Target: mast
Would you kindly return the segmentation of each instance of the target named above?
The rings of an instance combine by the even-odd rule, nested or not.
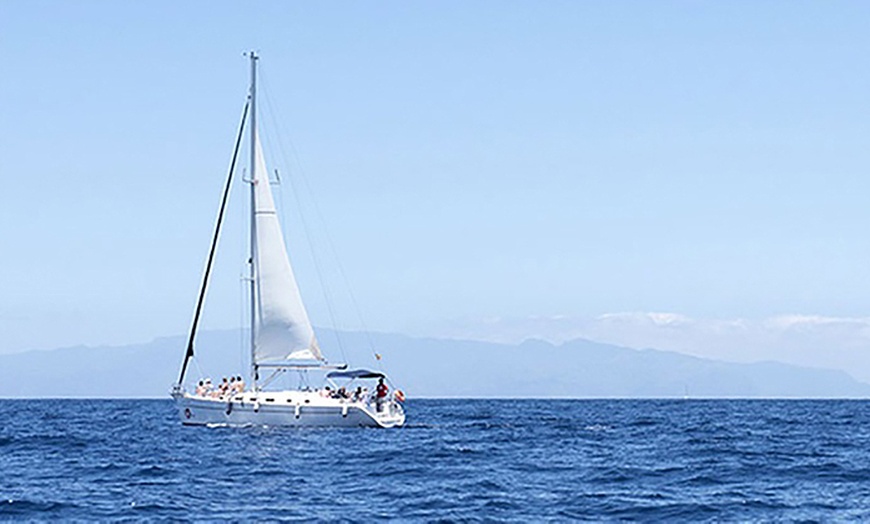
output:
[[[255,51],[249,53],[251,68],[250,103],[250,208],[250,252],[249,263],[250,293],[251,301],[250,308],[251,314],[250,325],[251,375],[252,391],[257,391],[258,370],[255,357],[256,332],[256,282],[256,271],[255,267],[256,253],[256,224],[255,173],[257,137],[256,84],[256,66],[258,57]]]

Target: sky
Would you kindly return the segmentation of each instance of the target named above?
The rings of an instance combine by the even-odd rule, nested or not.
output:
[[[572,333],[735,360],[774,358],[818,365],[870,364],[867,329],[769,345],[777,319],[864,319],[870,317],[868,170],[870,166],[870,5],[865,2],[532,2],[72,2],[0,2],[0,256],[0,353],[65,346],[133,343],[187,332],[248,81],[247,49],[261,53],[263,98],[260,115],[271,165],[277,167],[291,257],[314,324],[437,336],[475,333],[487,339],[560,338]],[[234,197],[203,322],[206,328],[233,328],[243,322],[239,277],[244,254],[242,197]],[[685,318],[711,327],[740,321],[761,331],[754,341],[722,339],[706,330],[682,331],[669,338],[643,327],[649,318]],[[609,335],[588,327],[610,318],[642,319],[610,328]],[[828,352],[849,349],[836,363]]]

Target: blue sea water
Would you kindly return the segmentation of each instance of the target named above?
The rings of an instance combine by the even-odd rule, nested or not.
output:
[[[381,519],[462,521],[621,520],[671,521],[870,520],[870,402],[831,400],[409,400],[407,427],[393,430],[181,427],[170,400],[0,400],[0,519],[74,519],[325,520],[368,521]]]

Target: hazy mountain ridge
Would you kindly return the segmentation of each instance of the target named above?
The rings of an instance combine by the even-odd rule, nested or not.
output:
[[[395,382],[412,396],[483,397],[755,397],[870,397],[870,385],[861,383],[842,371],[805,368],[774,362],[730,363],[652,349],[637,350],[578,339],[557,346],[537,339],[511,345],[465,340],[417,338],[394,334],[337,333],[318,329],[327,351],[336,360],[345,350],[333,350],[333,342],[338,335],[353,365],[377,367],[368,350],[370,339],[384,356],[383,365]],[[158,338],[149,343],[124,346],[87,347],[81,346],[43,351],[32,351],[0,356],[0,397],[165,397],[178,373],[186,341],[182,336]],[[203,332],[197,337],[197,362],[190,367],[190,377],[246,374],[244,338],[237,330]]]

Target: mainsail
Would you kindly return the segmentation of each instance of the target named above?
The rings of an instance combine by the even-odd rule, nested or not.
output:
[[[253,354],[255,365],[268,364],[279,364],[286,361],[315,360],[324,360],[317,343],[315,335],[304,306],[288,257],[270,186],[269,178],[257,130],[252,132],[255,143],[254,148],[256,152],[252,179],[255,186],[254,195],[254,216],[256,236],[254,254],[256,289],[257,324],[255,328],[255,344]]]

